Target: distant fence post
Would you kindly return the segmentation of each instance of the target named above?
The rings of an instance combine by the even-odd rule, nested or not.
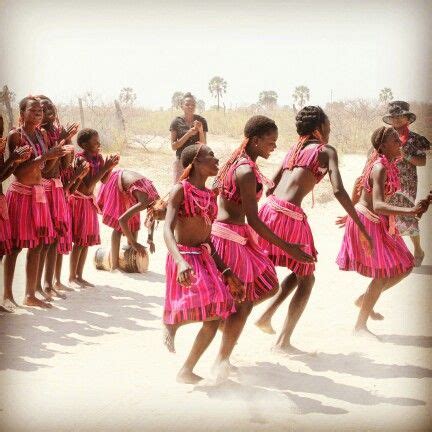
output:
[[[3,87],[3,92],[4,102],[6,109],[6,110],[8,117],[8,131],[10,131],[13,127],[14,122],[13,117],[13,113],[10,100],[10,93],[8,88],[6,84]]]
[[[116,115],[120,130],[121,128],[123,132],[126,133],[126,127],[124,117],[122,112],[121,107],[117,99],[114,102],[116,110]]]
[[[79,107],[80,115],[81,128],[85,128],[85,124],[84,113],[83,109],[82,98],[78,98]]]

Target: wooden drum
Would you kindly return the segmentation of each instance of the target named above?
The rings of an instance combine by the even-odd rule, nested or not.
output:
[[[120,249],[119,258],[119,265],[120,269],[126,272],[131,273],[144,273],[148,270],[149,260],[148,253],[144,256],[138,255],[136,251],[129,247],[125,247]],[[94,262],[96,269],[101,270],[111,270],[110,253],[110,249],[101,247],[96,250],[94,258]]]

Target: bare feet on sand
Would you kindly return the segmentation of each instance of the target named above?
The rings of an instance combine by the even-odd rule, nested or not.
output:
[[[306,355],[304,354],[312,355],[312,354],[305,351],[303,351],[289,344],[290,345],[284,346],[277,345],[273,346],[272,351],[277,354],[290,355]]]
[[[271,324],[271,321],[267,320],[259,320],[255,322],[255,324],[256,326],[265,333],[270,334],[274,334],[276,333]]]
[[[369,317],[373,320],[384,320],[384,316],[381,314],[372,310],[369,315]],[[361,296],[355,301],[355,305],[360,308],[361,308],[362,304],[362,296]]]
[[[376,335],[369,330],[366,326],[361,326],[363,327],[355,327],[354,331],[354,335],[357,336],[361,337],[365,337],[365,338],[377,341],[381,341],[381,339]]]
[[[420,252],[422,253],[416,254],[414,256],[414,266],[416,267],[420,267],[424,259],[425,255],[424,251]]]
[[[54,300],[46,293],[40,288],[41,289],[37,289],[35,293],[37,293],[41,295],[44,299],[46,302],[50,302]]]
[[[176,330],[174,326],[164,324],[163,333],[163,343],[167,348],[169,352],[173,353],[177,352],[175,350],[175,346],[174,342],[175,338]]]
[[[73,289],[65,285],[60,282],[55,282],[53,286],[54,289],[58,291],[73,291]]]
[[[51,304],[41,300],[34,296],[32,297],[26,297],[23,303],[26,306],[35,307],[33,306],[44,308],[51,308],[52,306]]]
[[[13,298],[4,298],[2,305],[2,310],[3,310],[10,313],[14,312],[19,306]]]
[[[79,289],[83,287],[79,282],[77,278],[72,278],[74,279],[69,279],[69,286],[70,290],[74,291],[75,290]]]
[[[60,292],[53,288],[45,288],[44,291],[50,298],[56,297],[58,298],[65,299],[67,298],[66,295],[60,293]]]
[[[176,378],[177,382],[181,383],[190,384],[196,384],[201,381],[203,380],[203,378],[195,374],[191,371],[187,369],[182,368],[178,373]]]
[[[211,371],[211,377],[209,381],[216,385],[228,380],[233,367],[229,361],[230,360],[226,360],[219,363],[215,363]]]
[[[83,287],[95,287],[95,285],[91,283],[80,277],[78,277],[77,280],[79,284]]]

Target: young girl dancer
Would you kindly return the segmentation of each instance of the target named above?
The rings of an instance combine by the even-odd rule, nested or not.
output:
[[[49,245],[44,245],[41,252],[38,273],[38,282],[37,291],[44,296],[46,300],[50,301],[54,295],[61,298],[65,298],[65,295],[59,293],[53,285],[53,277],[58,251],[59,238],[65,236],[70,224],[69,207],[66,201],[65,193],[60,176],[61,168],[69,164],[73,159],[72,152],[61,158],[57,159],[50,167],[42,172],[44,189],[47,197],[53,224],[55,231],[55,240]],[[47,132],[48,140],[48,148],[53,147],[63,140],[66,145],[70,145],[71,139],[78,131],[78,124],[74,123],[65,130],[59,123],[55,106],[48,97],[42,95],[37,97],[40,101],[43,109],[42,129]],[[44,283],[44,290],[41,281],[44,266],[45,266]]]
[[[8,137],[8,147],[11,154],[17,148],[27,145],[31,147],[31,155],[29,159],[18,166],[14,172],[16,181],[11,184],[7,192],[6,197],[10,220],[17,221],[11,225],[12,252],[6,256],[5,262],[4,301],[10,305],[16,305],[12,292],[12,284],[17,256],[23,248],[28,248],[26,266],[26,291],[24,304],[30,306],[50,307],[50,305],[35,296],[40,252],[43,245],[51,243],[55,236],[46,195],[42,183],[42,170],[49,167],[55,160],[66,155],[69,150],[60,143],[50,149],[46,148],[48,141],[45,133],[39,129],[43,114],[40,102],[34,97],[28,96],[19,103],[21,127],[11,131]]]
[[[239,148],[233,153],[228,161],[221,169],[215,182],[219,190],[219,208],[218,217],[212,228],[212,240],[221,258],[245,284],[246,292],[246,300],[237,307],[237,312],[229,317],[224,325],[223,341],[216,365],[225,368],[235,344],[254,305],[273,295],[277,291],[278,283],[274,265],[258,245],[255,236],[255,232],[260,236],[277,245],[287,253],[302,262],[312,262],[314,258],[302,250],[298,245],[287,242],[275,234],[258,216],[258,201],[262,194],[264,185],[271,185],[270,181],[261,173],[256,163],[258,157],[268,158],[276,146],[278,130],[274,121],[264,116],[254,116],[246,123],[244,131],[245,139]]]
[[[208,177],[216,175],[218,171],[218,162],[210,148],[202,144],[195,144],[186,148],[182,153],[181,160],[185,170],[178,183],[173,188],[170,194],[164,228],[164,238],[169,252],[166,265],[166,295],[164,312],[165,334],[165,343],[170,351],[174,353],[174,336],[179,326],[192,322],[204,322],[197,336],[189,356],[177,376],[178,382],[195,383],[203,379],[193,372],[194,367],[215,336],[221,319],[225,319],[235,311],[233,296],[240,300],[243,295],[243,288],[241,283],[219,257],[210,240],[211,225],[217,214],[216,196],[214,192],[206,188],[205,184]]]
[[[271,230],[288,242],[296,242],[304,245],[304,250],[316,259],[317,255],[311,230],[307,221],[307,217],[301,206],[303,200],[324,177],[328,173],[335,197],[352,217],[367,240],[370,240],[364,227],[357,216],[349,196],[344,188],[339,171],[337,153],[335,149],[327,144],[330,132],[330,123],[323,110],[316,106],[307,106],[296,115],[296,128],[300,140],[288,152],[274,178],[274,185],[269,191],[269,197],[259,213],[261,218]],[[314,275],[315,263],[302,263],[265,239],[260,239],[260,245],[267,253],[272,262],[278,266],[286,267],[292,271],[283,281],[278,294],[256,324],[262,330],[269,333],[274,333],[271,323],[272,316],[285,299],[297,288],[289,306],[288,313],[284,326],[276,344],[276,348],[286,353],[297,353],[301,352],[292,346],[290,340],[295,327],[307,304],[315,280]]]
[[[395,129],[391,127],[381,127],[374,132],[371,140],[375,150],[370,157],[363,171],[360,182],[361,194],[358,202],[355,206],[356,213],[365,226],[374,243],[374,249],[371,254],[366,251],[357,225],[353,223],[351,215],[346,220],[344,237],[337,261],[340,269],[354,271],[372,279],[366,291],[360,299],[361,308],[355,327],[357,333],[375,336],[367,329],[367,321],[381,293],[395,285],[410,273],[414,264],[414,258],[395,228],[395,215],[408,215],[419,216],[428,208],[428,199],[421,201],[413,207],[399,207],[388,204],[387,200],[398,190],[400,185],[397,161],[401,154],[400,150],[401,142]]]
[[[150,180],[138,173],[128,170],[119,170],[113,172],[107,182],[101,186],[98,196],[98,205],[101,210],[103,223],[112,228],[110,261],[112,270],[119,268],[119,253],[121,234],[125,235],[131,247],[139,253],[145,254],[146,248],[137,241],[137,235],[140,228],[140,211],[147,209],[148,216],[146,222],[149,231],[147,241],[152,254],[155,250],[153,239],[154,221],[153,216],[152,207],[159,198],[159,194]]]
[[[69,283],[72,288],[85,287],[93,287],[94,285],[83,279],[83,272],[89,246],[100,244],[99,225],[97,215],[99,211],[94,194],[95,185],[100,181],[105,182],[108,178],[110,172],[119,163],[119,155],[113,155],[107,156],[104,160],[100,152],[101,145],[99,141],[99,136],[96,130],[87,128],[80,131],[77,138],[77,143],[84,151],[76,154],[76,159],[82,159],[88,163],[90,167],[88,174],[83,178],[76,191],[70,196],[69,201],[71,206],[72,222],[72,232],[73,246],[70,258],[70,270]]]

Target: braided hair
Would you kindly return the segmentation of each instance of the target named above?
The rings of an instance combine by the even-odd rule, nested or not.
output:
[[[367,161],[360,177],[357,181],[357,192],[360,193],[364,186],[365,182],[369,177],[371,171],[375,161],[379,158],[382,152],[381,147],[389,137],[397,131],[392,127],[382,126],[374,131],[371,137],[371,142],[374,149],[370,155]]]
[[[193,164],[197,158],[201,150],[204,145],[203,143],[197,143],[187,147],[182,151],[181,156],[181,162],[184,170],[178,181],[180,182],[185,179],[189,177],[192,169],[193,168]]]
[[[312,138],[315,138],[321,142],[323,141],[320,129],[328,118],[322,108],[318,106],[306,106],[297,113],[296,118],[296,129],[299,136],[299,140],[287,164],[289,170],[293,169],[297,161],[300,152],[306,142]]]
[[[231,155],[226,163],[221,168],[216,177],[214,185],[220,187],[229,169],[246,151],[247,145],[255,136],[260,138],[278,130],[276,123],[271,119],[265,116],[257,115],[250,118],[247,122],[244,128],[244,138],[241,144]]]

